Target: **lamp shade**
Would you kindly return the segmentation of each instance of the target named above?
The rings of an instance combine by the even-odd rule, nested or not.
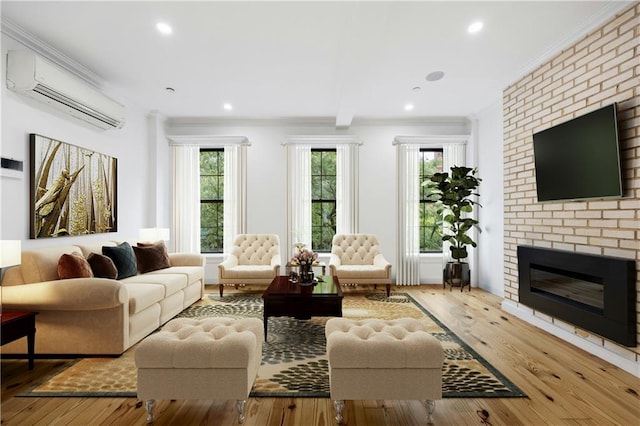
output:
[[[163,240],[163,241],[167,241],[170,239],[170,235],[169,228],[141,228],[139,237],[141,241],[146,242],[151,242]]]
[[[21,240],[0,240],[0,268],[2,268],[21,264]]]

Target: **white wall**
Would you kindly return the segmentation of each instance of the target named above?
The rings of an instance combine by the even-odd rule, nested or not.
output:
[[[21,44],[3,34],[2,39],[2,69],[0,91],[2,104],[0,155],[25,162],[21,179],[0,177],[0,239],[21,239],[24,248],[60,244],[69,244],[110,239],[136,238],[140,228],[148,226],[148,159],[149,145],[144,112],[121,97],[116,98],[127,106],[127,122],[123,129],[104,131],[65,114],[50,109],[45,105],[23,97],[7,89],[5,83],[6,52],[10,49],[26,49]],[[50,238],[29,240],[29,202],[30,186],[29,133],[36,133],[118,158],[118,232],[88,236]]]
[[[0,239],[21,239],[25,248],[48,245],[82,243],[112,239],[136,239],[141,227],[170,227],[172,210],[171,155],[166,134],[243,135],[252,142],[248,150],[247,201],[247,232],[275,232],[286,242],[286,181],[285,152],[282,142],[292,135],[353,135],[361,140],[359,171],[359,231],[378,234],[385,255],[392,264],[396,264],[396,158],[393,140],[397,136],[470,134],[470,123],[466,118],[417,120],[402,122],[361,121],[346,129],[336,129],[333,122],[318,120],[305,122],[280,120],[260,121],[193,122],[173,120],[143,110],[127,100],[125,94],[105,92],[127,105],[128,116],[126,126],[120,130],[104,131],[10,91],[2,83],[0,91],[2,99],[1,156],[24,161],[24,171],[21,179],[1,177]],[[35,133],[87,148],[118,158],[118,232],[88,236],[52,238],[29,240],[29,214],[30,173],[28,136]],[[440,256],[429,255],[422,258],[421,279],[422,283],[441,283],[442,261]],[[25,48],[10,37],[3,36],[3,65],[1,79],[5,81],[6,50]],[[498,111],[497,119],[490,113],[481,116],[480,136],[481,145],[496,139],[490,134],[485,140],[485,115],[488,123],[502,119]],[[216,266],[221,256],[210,256],[206,274],[208,283],[216,283]],[[483,277],[480,284],[484,287],[496,279]],[[498,153],[486,156],[489,161],[501,158]],[[502,269],[491,266],[480,270],[494,271]],[[283,246],[283,258],[288,257],[289,250]],[[502,170],[492,165],[481,169]],[[491,245],[481,241],[480,247]]]
[[[504,224],[503,209],[504,201],[503,162],[502,101],[500,100],[478,114],[478,167],[479,175],[483,180],[479,188],[481,208],[478,217],[482,231],[478,237],[478,256],[479,286],[495,295],[504,296],[504,246],[503,242],[504,234]]]
[[[286,241],[286,164],[285,149],[281,144],[290,135],[353,135],[362,141],[359,156],[359,231],[378,234],[383,253],[392,264],[396,264],[396,153],[392,142],[396,136],[428,135],[443,134],[457,135],[469,133],[469,120],[462,118],[457,119],[413,121],[408,123],[366,122],[356,123],[347,130],[336,129],[333,122],[321,123],[317,122],[309,123],[287,121],[225,121],[197,122],[185,120],[170,120],[167,124],[167,135],[214,135],[245,136],[252,143],[247,152],[247,189],[248,195],[247,232],[266,232],[279,234],[282,242]],[[442,259],[430,257],[424,259],[421,275],[423,283],[442,283]],[[209,256],[206,277],[207,284],[217,282],[216,264],[220,261],[220,256]],[[283,260],[288,257],[290,250],[283,246]]]

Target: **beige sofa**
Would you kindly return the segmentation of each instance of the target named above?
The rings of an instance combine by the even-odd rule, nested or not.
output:
[[[22,265],[7,270],[0,288],[0,298],[3,310],[28,310],[37,312],[35,350],[36,355],[60,354],[119,355],[189,306],[204,296],[204,257],[198,254],[169,253],[169,260],[171,267],[133,276],[120,280],[101,278],[86,278],[58,279],[57,262],[63,254],[80,253],[86,258],[91,253],[101,253],[102,245],[117,246],[116,242],[110,241],[105,243],[85,245],[72,245],[41,248],[22,252]],[[25,339],[21,339],[1,347],[1,354],[23,354],[27,352]]]

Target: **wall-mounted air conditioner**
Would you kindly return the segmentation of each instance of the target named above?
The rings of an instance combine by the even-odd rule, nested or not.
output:
[[[36,99],[58,109],[62,110],[77,118],[81,119],[103,129],[121,128],[124,124],[126,116],[126,111],[124,106],[103,94],[86,82],[69,72],[30,51],[9,51],[7,57],[7,68],[6,79],[8,88],[28,97]]]

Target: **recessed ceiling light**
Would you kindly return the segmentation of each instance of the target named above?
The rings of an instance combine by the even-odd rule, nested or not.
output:
[[[158,22],[156,25],[156,29],[161,33],[165,35],[169,35],[172,34],[172,27],[166,23],[164,22]]]
[[[174,93],[175,91],[176,90],[172,87],[167,87],[165,88],[166,92],[170,93]]]
[[[233,109],[233,106],[231,104],[227,103],[223,104],[223,106],[224,109],[229,111]]]
[[[478,32],[482,30],[483,26],[483,22],[479,21],[476,21],[469,25],[469,26],[467,29],[467,31],[471,34],[477,33]]]
[[[436,81],[437,81],[443,78],[445,74],[443,71],[435,71],[430,73],[426,76],[426,80],[431,82]]]
[[[404,108],[406,111],[410,111],[413,110],[414,106],[413,104],[406,104],[404,107]]]

